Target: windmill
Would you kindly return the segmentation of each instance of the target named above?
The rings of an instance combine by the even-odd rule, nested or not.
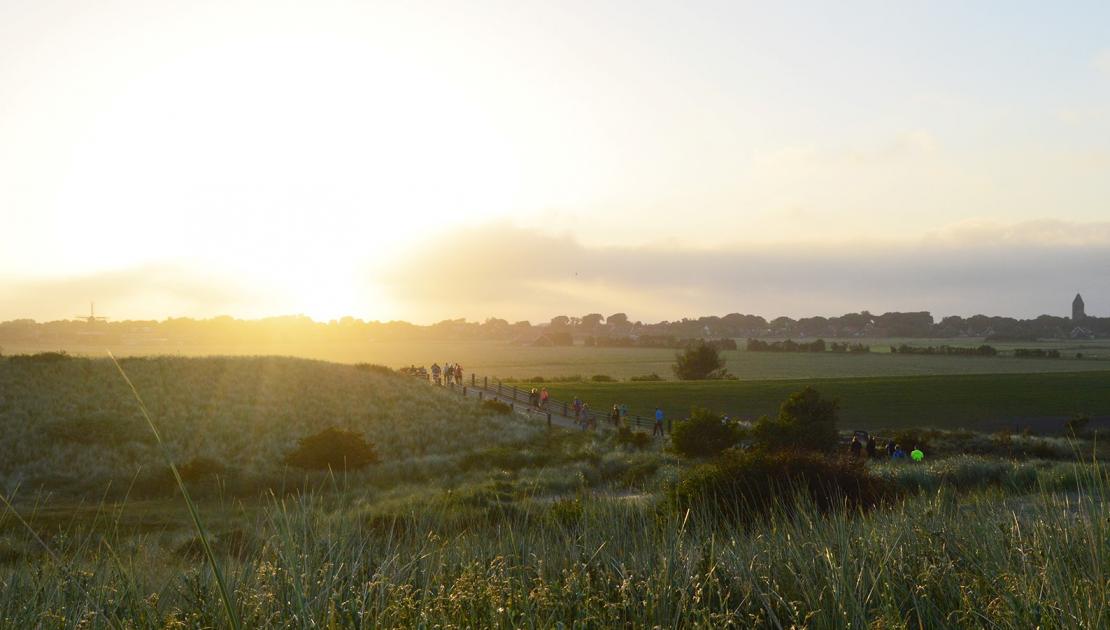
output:
[[[90,301],[90,312],[88,316],[80,315],[75,316],[75,318],[85,320],[89,325],[93,325],[99,322],[106,322],[108,318],[103,316],[99,316],[95,315],[95,304]]]

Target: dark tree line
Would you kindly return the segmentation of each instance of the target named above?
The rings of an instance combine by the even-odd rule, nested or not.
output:
[[[242,320],[224,316],[208,319],[174,318],[158,321],[101,321],[63,320],[40,323],[24,318],[0,323],[0,343],[155,343],[168,340],[178,344],[218,344],[225,345],[294,342],[299,343],[378,340],[457,339],[475,340],[488,339],[562,345],[592,338],[595,346],[618,346],[681,347],[690,339],[776,338],[885,337],[928,338],[986,337],[989,341],[1013,341],[1080,336],[1110,337],[1110,318],[1087,317],[1081,321],[1047,315],[1025,320],[1006,317],[976,315],[971,317],[949,316],[937,322],[929,312],[890,312],[877,315],[865,311],[833,317],[773,318],[738,313],[651,323],[631,320],[626,313],[557,316],[542,324],[493,318],[478,322],[455,318],[428,325],[417,325],[406,322],[365,321],[350,317],[320,323],[304,316],[275,317],[255,320]]]

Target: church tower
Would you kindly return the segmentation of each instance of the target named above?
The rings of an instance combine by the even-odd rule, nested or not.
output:
[[[1085,305],[1081,296],[1078,292],[1072,304],[1072,318],[1073,322],[1077,322],[1085,318]]]

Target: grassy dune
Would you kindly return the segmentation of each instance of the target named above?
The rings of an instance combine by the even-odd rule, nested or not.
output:
[[[288,474],[281,460],[299,439],[330,426],[361,431],[373,442],[387,467],[432,466],[437,461],[492,442],[525,438],[535,430],[509,418],[481,412],[475,403],[396,374],[307,360],[275,357],[154,358],[122,359],[122,364],[143,397],[178,466],[202,459],[219,467],[224,482],[250,487],[270,485]],[[0,359],[0,478],[0,487],[100,493],[110,481],[118,492],[167,480],[149,430],[139,414],[134,398],[109,360],[76,358],[54,362]]]
[[[543,383],[555,398],[570,400],[575,394],[595,408],[606,408],[615,403],[628,403],[631,412],[647,416],[660,404],[670,418],[684,417],[693,406],[702,406],[738,417],[753,417],[776,413],[782,400],[805,385],[814,385],[822,394],[840,398],[842,426],[846,428],[891,428],[912,427],[961,428],[991,430],[1006,426],[1034,425],[1038,428],[1060,428],[1054,418],[1066,418],[1077,412],[1110,417],[1110,371],[1049,374],[1004,374],[786,380],[671,382],[577,383]]]

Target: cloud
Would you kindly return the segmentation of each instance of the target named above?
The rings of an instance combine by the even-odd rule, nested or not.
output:
[[[103,272],[77,277],[36,279],[0,284],[0,320],[33,315],[40,319],[68,318],[85,313],[91,300],[98,304],[97,313],[123,319],[161,319],[166,317],[241,312],[249,308],[255,293],[248,288],[237,285],[220,276],[207,274],[178,265],[165,263]]]
[[[932,310],[936,315],[987,313],[1030,317],[1045,313],[1064,313],[1076,291],[1083,291],[1091,305],[1110,304],[1110,223],[1079,224],[1048,220],[1008,225],[980,222],[961,224],[916,241],[825,244],[738,245],[708,249],[671,246],[587,247],[572,238],[498,224],[456,232],[427,243],[421,250],[434,253],[428,266],[406,263],[387,270],[383,277],[386,292],[414,313],[436,312],[449,316],[531,318],[545,319],[554,315],[623,311],[644,320],[734,312],[795,316],[840,314],[860,310]]]

